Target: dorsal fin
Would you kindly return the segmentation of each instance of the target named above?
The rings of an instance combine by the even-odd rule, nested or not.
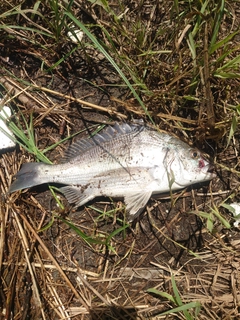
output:
[[[66,152],[65,156],[62,158],[61,163],[65,163],[69,161],[77,156],[79,156],[97,145],[101,145],[108,141],[115,139],[127,134],[137,133],[143,130],[144,126],[137,124],[133,124],[123,123],[121,124],[117,123],[113,126],[109,126],[105,128],[102,132],[98,133],[92,137],[87,139],[81,139],[75,142],[70,146]]]

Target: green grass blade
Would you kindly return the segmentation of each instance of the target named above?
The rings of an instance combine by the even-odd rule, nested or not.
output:
[[[174,295],[176,304],[179,306],[183,305],[182,304],[181,298],[179,294],[179,292],[177,288],[176,282],[173,274],[171,275],[171,279]]]
[[[198,32],[203,19],[202,16],[203,15],[204,15],[206,9],[208,4],[209,4],[209,0],[205,1],[202,5],[200,12],[200,14],[198,13],[197,21],[195,22],[194,27],[192,33],[193,38],[195,38],[195,36],[196,36]]]
[[[166,292],[160,291],[154,288],[151,288],[146,290],[147,293],[151,293],[155,295],[158,295],[162,297],[167,299],[172,302],[175,303],[175,301],[174,297]]]
[[[228,137],[226,149],[229,146],[230,142],[232,139],[236,130],[238,125],[238,121],[236,116],[233,116],[231,126]]]
[[[139,103],[143,109],[145,113],[149,118],[152,123],[154,124],[154,122],[144,104],[137,93],[134,88],[126,77],[118,66],[113,59],[99,42],[93,34],[78,20],[69,12],[66,12],[66,15],[85,33],[95,46],[105,57],[111,64],[115,69],[126,84],[131,91],[133,95]]]
[[[125,230],[129,227],[131,226],[129,224],[125,224],[125,225],[115,230],[111,233],[109,234],[107,238],[107,242],[110,242],[111,239],[118,234]]]
[[[231,34],[229,34],[229,35],[218,42],[212,45],[209,50],[209,54],[211,54],[218,50],[218,49],[226,44],[227,44],[238,34],[239,34],[240,31],[239,30]]]
[[[216,41],[219,31],[219,29],[221,25],[221,21],[224,13],[225,5],[225,0],[220,0],[222,1],[218,3],[219,10],[216,13],[214,24],[214,27],[210,44],[209,51],[211,51],[213,46],[215,45]]]
[[[94,238],[92,237],[87,235],[72,223],[67,220],[64,219],[58,216],[56,217],[66,224],[89,245],[93,244],[97,244],[106,245],[106,242],[104,241],[98,240],[100,239]]]
[[[231,227],[230,223],[221,215],[217,208],[217,207],[214,206],[214,209],[212,209],[213,214],[216,216],[223,225],[225,228],[230,229]]]
[[[48,33],[44,31],[39,30],[34,28],[26,27],[23,28],[22,26],[11,25],[7,25],[3,24],[4,25],[0,25],[0,29],[5,29],[7,28],[19,30],[23,30],[28,31],[39,34],[52,38],[54,38],[54,36],[50,33]],[[24,36],[22,40],[26,40],[27,41],[32,40],[29,42],[35,43],[32,39],[24,38]]]
[[[196,69],[197,64],[196,66],[196,47],[195,45],[193,36],[191,32],[189,32],[189,36],[187,37],[189,37],[187,41],[188,46],[190,50],[192,57],[194,66]]]
[[[185,317],[185,319],[190,320],[195,320],[196,318],[196,317],[200,311],[201,304],[199,303],[201,302],[191,302],[183,305],[164,312],[162,313],[156,314],[159,316],[167,315],[171,314],[175,314],[181,312],[183,312]],[[188,311],[190,309],[194,309],[196,308],[195,316],[193,317]],[[187,314],[186,312],[187,311]]]
[[[240,62],[240,55],[237,56],[231,60],[229,61],[224,65],[220,68],[216,70],[224,70],[230,68],[235,68],[235,67],[239,68]]]

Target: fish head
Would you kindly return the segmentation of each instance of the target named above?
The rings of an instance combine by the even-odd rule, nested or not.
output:
[[[178,189],[183,188],[189,185],[201,182],[208,181],[214,178],[215,174],[212,172],[212,165],[210,164],[199,150],[187,147],[188,148],[180,148],[180,150],[176,149],[171,151],[168,157],[168,162],[167,169],[170,174],[172,181],[172,185],[173,185],[172,189]]]

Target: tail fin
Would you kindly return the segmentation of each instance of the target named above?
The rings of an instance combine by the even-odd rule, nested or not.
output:
[[[9,191],[10,193],[19,190],[32,187],[46,182],[47,181],[43,181],[41,174],[40,176],[39,167],[40,167],[44,165],[43,163],[25,163],[17,174],[16,176],[16,180],[14,181],[10,187]]]

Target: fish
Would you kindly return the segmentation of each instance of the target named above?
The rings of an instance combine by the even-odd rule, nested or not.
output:
[[[9,189],[9,193],[46,183],[63,185],[59,189],[71,204],[75,203],[75,207],[81,207],[97,197],[106,197],[124,199],[129,221],[133,221],[144,209],[152,195],[179,190],[193,184],[211,180],[215,175],[212,171],[212,166],[199,150],[194,148],[171,134],[161,132],[143,124],[126,122],[108,126],[99,133],[90,138],[78,140],[71,145],[60,163],[56,164],[47,164],[40,162],[24,163]]]

